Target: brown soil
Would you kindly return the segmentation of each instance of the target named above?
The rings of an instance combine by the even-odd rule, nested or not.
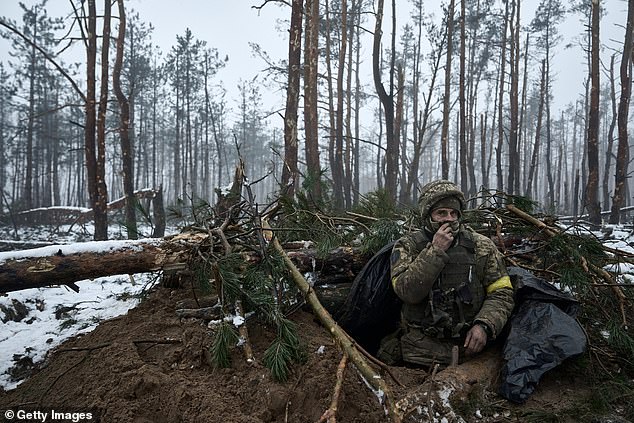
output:
[[[289,380],[284,383],[275,383],[265,366],[247,364],[237,347],[232,357],[232,369],[212,369],[204,355],[211,343],[210,331],[202,320],[180,319],[175,315],[176,303],[188,297],[187,291],[159,288],[128,314],[102,323],[91,333],[69,340],[54,351],[41,370],[14,390],[0,393],[0,409],[24,409],[95,413],[104,422],[301,422],[317,422],[330,404],[341,354],[329,335],[307,310],[292,315],[306,348],[308,359],[305,364],[295,366]],[[577,400],[584,395],[583,379],[567,374],[565,368],[547,376],[527,404],[520,407],[512,405],[495,394],[496,386],[480,389],[478,397],[486,399],[486,404],[469,405],[464,402],[453,409],[467,421],[524,421],[525,410],[537,408],[551,412],[569,409],[573,395]],[[353,367],[348,365],[336,415],[339,422],[368,423],[387,421],[384,409]],[[424,370],[395,367],[393,371],[405,387],[399,387],[386,375],[398,399],[430,378]],[[249,321],[250,335],[256,357],[262,357],[274,335],[271,330]],[[484,418],[475,417],[475,410],[481,410]],[[326,346],[323,354],[316,353],[320,346]]]

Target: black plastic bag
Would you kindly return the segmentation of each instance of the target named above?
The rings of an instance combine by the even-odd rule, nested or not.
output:
[[[524,403],[533,392],[544,373],[559,365],[567,358],[581,354],[585,351],[587,343],[585,332],[575,317],[579,309],[579,303],[570,295],[559,290],[544,280],[537,277],[523,269],[513,267],[508,269],[511,277],[517,280],[515,287],[515,299],[516,305],[510,321],[510,331],[505,343],[503,352],[506,362],[502,370],[502,383],[498,392],[505,398],[516,403]]]
[[[341,310],[335,317],[339,325],[370,353],[374,354],[378,348],[380,342],[383,337],[396,330],[399,326],[401,301],[394,292],[391,281],[391,268],[390,261],[391,253],[394,242],[385,246],[370,259],[355,278],[348,295]]]

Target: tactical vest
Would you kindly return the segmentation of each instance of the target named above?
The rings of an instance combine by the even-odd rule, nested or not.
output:
[[[484,288],[476,272],[475,249],[475,242],[468,231],[461,230],[458,236],[456,244],[446,251],[449,260],[435,282],[427,298],[418,304],[404,304],[402,310],[402,316],[406,324],[410,327],[417,328],[429,336],[440,338],[457,338],[464,335],[482,306],[485,296]],[[421,251],[430,240],[422,230],[416,237],[416,242]]]

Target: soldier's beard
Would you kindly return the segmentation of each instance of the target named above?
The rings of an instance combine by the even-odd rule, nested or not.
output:
[[[451,231],[454,236],[454,237],[458,234],[460,226],[460,222],[459,221],[447,222],[437,222],[433,221],[430,216],[428,223],[428,227],[434,235],[442,225],[446,223],[449,223],[451,230]]]

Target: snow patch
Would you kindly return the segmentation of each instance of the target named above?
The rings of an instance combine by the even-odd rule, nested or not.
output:
[[[128,275],[108,277],[76,282],[80,289],[78,294],[65,287],[55,288],[37,288],[7,293],[6,297],[0,297],[0,305],[4,313],[0,313],[0,317],[4,320],[9,318],[7,311],[13,310],[16,301],[27,307],[29,313],[18,322],[10,320],[3,323],[0,335],[0,386],[7,390],[16,388],[24,380],[13,377],[8,373],[18,359],[26,359],[36,363],[43,361],[49,351],[71,337],[92,331],[100,322],[126,313],[139,303],[138,297],[151,278],[150,274],[136,275],[137,283],[132,283]]]

